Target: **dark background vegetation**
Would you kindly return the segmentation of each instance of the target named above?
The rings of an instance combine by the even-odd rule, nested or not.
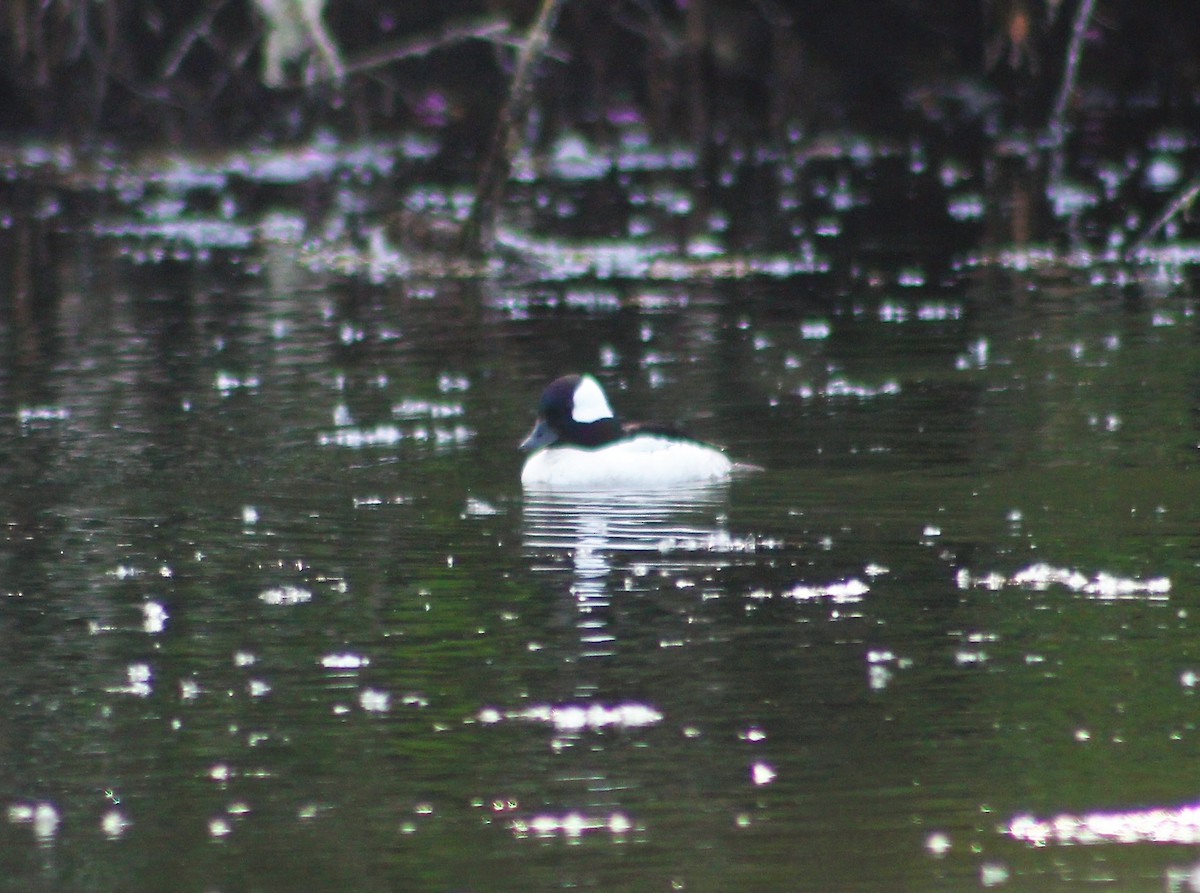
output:
[[[757,139],[852,126],[882,132],[933,119],[952,128],[957,121],[985,122],[994,129],[1044,127],[1061,80],[1076,0],[567,0],[555,28],[551,52],[540,73],[537,105],[545,121],[601,131],[612,114],[638,115],[660,136],[717,136],[733,132]],[[35,136],[82,142],[208,144],[303,137],[319,129],[350,137],[425,124],[459,138],[465,155],[476,154],[489,136],[506,89],[516,45],[534,15],[536,3],[517,0],[329,0],[322,19],[347,69],[340,79],[321,69],[315,52],[291,59],[282,84],[266,85],[262,59],[269,26],[252,0],[5,0],[0,9],[0,131],[12,138]],[[1200,4],[1192,0],[1099,0],[1089,22],[1072,109],[1089,114],[1095,131],[1117,123],[1124,109],[1152,110],[1159,124],[1190,125],[1200,89]]]

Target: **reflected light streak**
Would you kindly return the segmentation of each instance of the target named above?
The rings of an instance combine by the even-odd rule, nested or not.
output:
[[[1020,815],[1013,818],[1006,829],[1008,834],[1014,838],[1036,846],[1120,843],[1125,844],[1142,842],[1188,844],[1200,843],[1200,803],[1180,807],[1091,813],[1075,815],[1065,813],[1045,819],[1039,819],[1031,815]]]
[[[524,509],[524,543],[526,551],[539,557],[549,555],[550,561],[534,563],[534,571],[561,573],[565,558],[571,577],[569,590],[576,605],[583,657],[607,657],[615,653],[615,637],[607,631],[604,611],[613,603],[615,590],[611,581],[615,564],[622,555],[638,554],[644,564],[664,573],[695,570],[698,563],[706,563],[705,555],[754,551],[760,546],[754,538],[739,539],[720,529],[688,523],[689,517],[699,516],[707,523],[725,506],[726,487],[682,488],[668,492],[613,492],[573,494],[527,491]]]
[[[652,726],[662,721],[663,714],[649,705],[633,702],[628,702],[612,706],[594,703],[588,704],[535,705],[521,710],[503,712],[494,708],[486,708],[479,713],[478,720],[485,724],[493,724],[505,720],[524,720],[551,724],[559,731],[599,730],[606,727],[633,728]]]
[[[1118,576],[1101,570],[1090,577],[1076,569],[1058,567],[1045,563],[1037,563],[1019,570],[1010,576],[995,572],[975,575],[965,568],[957,570],[956,581],[959,589],[982,588],[996,591],[1008,587],[1021,588],[1043,592],[1053,586],[1062,586],[1074,592],[1090,596],[1099,600],[1118,600],[1137,599],[1149,601],[1168,601],[1172,581],[1166,576],[1143,579]]]
[[[586,832],[606,830],[616,837],[620,837],[633,829],[633,824],[623,813],[615,812],[607,816],[588,816],[578,812],[570,812],[563,815],[539,814],[526,819],[513,821],[510,826],[515,836],[522,838],[531,836],[542,837],[562,836],[568,838],[579,838]]]

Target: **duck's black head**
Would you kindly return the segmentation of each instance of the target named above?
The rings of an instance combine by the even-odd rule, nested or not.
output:
[[[602,446],[620,438],[623,433],[622,425],[615,416],[599,383],[591,375],[567,375],[557,379],[546,387],[539,402],[538,419],[534,428],[520,446],[523,451],[554,444],[594,447]]]

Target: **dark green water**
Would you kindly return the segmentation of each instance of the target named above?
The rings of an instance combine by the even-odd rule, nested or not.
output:
[[[1197,476],[1196,305],[1186,280],[1090,286],[1008,271],[917,281],[901,267],[844,279],[808,275],[718,283],[454,281],[427,277],[376,284],[306,271],[294,251],[271,243],[150,264],[90,233],[61,233],[29,247],[17,225],[3,231],[10,275],[0,354],[0,704],[0,883],[5,889],[70,891],[745,890],[1179,889],[1196,858],[1185,807],[1197,801]],[[543,383],[567,370],[595,371],[626,416],[673,418],[766,470],[718,490],[663,499],[551,500],[523,497],[516,449]]]

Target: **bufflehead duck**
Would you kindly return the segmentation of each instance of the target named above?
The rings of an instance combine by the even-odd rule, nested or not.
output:
[[[617,489],[647,489],[716,483],[728,480],[736,465],[720,450],[667,429],[640,425],[623,425],[615,416],[599,383],[591,375],[567,375],[553,381],[544,391],[539,404],[537,424],[519,448],[534,451],[524,464],[521,477],[523,487],[576,490]]]

